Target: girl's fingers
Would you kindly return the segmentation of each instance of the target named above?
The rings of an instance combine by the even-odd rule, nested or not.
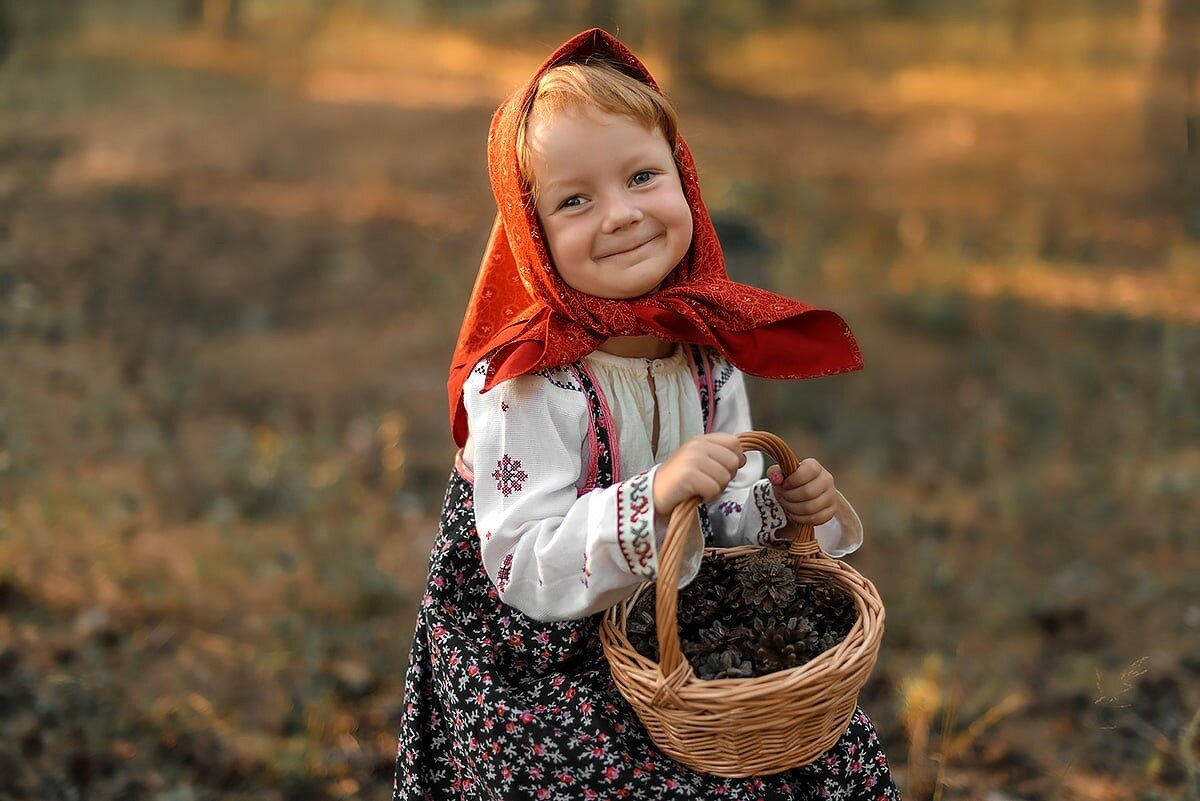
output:
[[[816,526],[827,522],[835,517],[836,510],[832,507],[810,514],[788,514],[788,518],[793,522],[802,525],[806,524]]]
[[[780,497],[786,501],[796,503],[812,500],[836,492],[832,476],[827,473],[801,486],[789,487],[786,483],[778,488]]]
[[[704,452],[702,458],[698,460],[697,468],[703,472],[727,483],[736,473],[741,466],[739,456],[723,448],[717,447]]]
[[[802,486],[817,477],[820,473],[822,468],[816,460],[811,458],[807,458],[800,462],[797,468],[788,478],[788,483],[793,486]]]
[[[704,503],[709,503],[717,499],[720,495],[723,485],[717,480],[710,476],[705,475],[697,482],[696,493],[701,498]]]
[[[700,497],[707,503],[717,499],[745,462],[745,454],[735,436],[726,434],[711,434],[694,438],[686,443],[660,466],[654,482],[654,495],[656,502],[666,507],[690,497]]]
[[[818,478],[824,474],[829,475],[822,465],[814,458],[807,458],[802,461],[794,472],[789,476],[784,484],[785,488],[794,488],[803,486]]]
[[[714,461],[717,463],[732,476],[742,464],[739,455],[727,450],[719,449],[716,453],[712,454]]]
[[[695,439],[709,453],[721,453],[723,462],[728,458],[728,462],[737,468],[742,466],[746,461],[745,452],[736,436],[724,433],[713,433],[701,436]]]
[[[790,516],[813,516],[828,510],[836,510],[837,495],[832,489],[815,497],[802,500],[795,500],[784,498],[780,499],[781,504]]]
[[[794,497],[798,498],[813,498],[834,488],[834,480],[832,474],[823,470],[820,474],[803,483],[797,483],[791,476],[781,487]]]

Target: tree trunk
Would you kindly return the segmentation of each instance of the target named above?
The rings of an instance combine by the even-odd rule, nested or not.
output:
[[[205,5],[204,0],[181,0],[179,7],[179,19],[181,27],[188,28],[198,27],[203,24],[204,18],[204,9]]]
[[[608,0],[587,0],[583,3],[582,16],[579,27],[588,26],[594,26],[603,28],[611,33],[617,34],[619,4]]]
[[[1012,4],[1009,22],[1010,40],[1015,51],[1024,51],[1030,42],[1036,10],[1034,0],[1016,0]]]
[[[0,65],[1,67],[15,44],[17,34],[10,9],[7,0],[0,0]]]
[[[688,84],[695,86],[703,86],[709,81],[704,67],[704,55],[710,44],[703,3],[696,0],[648,0],[643,7],[646,34],[645,43],[647,50],[656,55],[667,64],[670,72],[664,81],[668,86]]]
[[[244,0],[228,0],[225,4],[225,15],[222,26],[224,34],[229,37],[236,37],[241,35],[244,29],[243,24],[243,13],[245,6]]]
[[[204,28],[231,37],[239,36],[243,31],[244,0],[180,0],[179,11],[180,25],[185,28]]]
[[[1152,162],[1151,186],[1153,194],[1193,237],[1200,238],[1200,155],[1196,139],[1200,134],[1200,5],[1193,0],[1142,0],[1141,36],[1146,78],[1144,97],[1144,141]]]

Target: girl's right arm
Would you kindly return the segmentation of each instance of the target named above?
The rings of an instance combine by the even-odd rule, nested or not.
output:
[[[589,432],[587,399],[566,370],[516,378],[500,383],[482,395],[483,373],[478,368],[466,383],[464,394],[473,444],[474,508],[484,567],[505,602],[537,620],[578,619],[607,608],[657,576],[662,525],[656,526],[653,486],[657,466],[611,486],[580,494],[584,445]],[[688,582],[697,570],[703,544],[698,529],[690,542],[681,569],[681,584]]]

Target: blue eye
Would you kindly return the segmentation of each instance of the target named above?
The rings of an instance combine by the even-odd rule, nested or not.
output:
[[[580,206],[583,202],[583,197],[576,195],[568,198],[560,204],[560,208],[570,208]]]
[[[653,172],[646,170],[635,173],[630,181],[634,185],[640,185],[649,182],[653,177]]]

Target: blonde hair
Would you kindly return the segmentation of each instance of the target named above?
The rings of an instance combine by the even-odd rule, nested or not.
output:
[[[522,123],[518,126],[516,144],[521,176],[536,198],[537,188],[534,184],[526,128],[534,113],[548,117],[565,110],[589,106],[604,112],[629,117],[649,129],[656,128],[663,134],[672,151],[676,149],[677,113],[670,101],[655,88],[623,71],[612,62],[596,60],[585,62],[572,62],[548,69],[541,77],[524,111]]]

